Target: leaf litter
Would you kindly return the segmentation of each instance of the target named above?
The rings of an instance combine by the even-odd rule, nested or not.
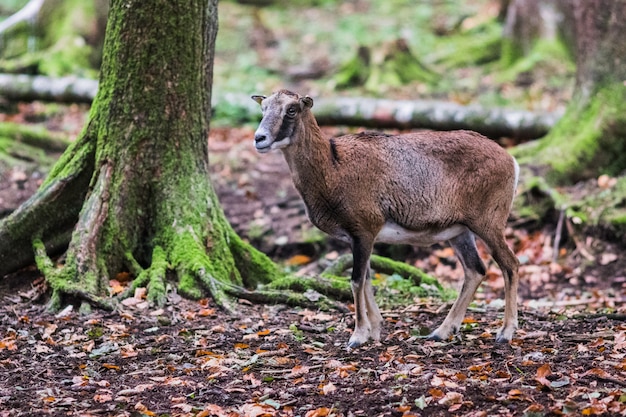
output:
[[[589,318],[580,314],[581,306],[555,310],[521,308],[521,329],[511,345],[496,345],[493,330],[500,324],[501,311],[487,308],[469,317],[459,336],[444,342],[428,341],[414,334],[416,324],[431,329],[442,321],[446,311],[434,307],[438,300],[417,299],[427,307],[384,311],[386,324],[381,342],[348,352],[344,347],[353,326],[351,314],[239,303],[239,316],[229,316],[207,300],[196,302],[180,299],[148,314],[138,305],[122,305],[113,313],[95,312],[86,316],[70,311],[59,318],[45,311],[45,305],[10,296],[4,287],[0,318],[0,368],[4,376],[0,382],[0,407],[2,415],[64,415],[287,416],[391,416],[446,415],[472,416],[511,415],[614,415],[626,413],[626,323],[605,316]]]

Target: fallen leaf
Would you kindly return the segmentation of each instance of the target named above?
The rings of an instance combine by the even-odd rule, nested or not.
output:
[[[335,391],[336,391],[336,387],[333,383],[329,381],[328,383],[322,386],[322,391],[324,395],[327,395]]]
[[[459,393],[455,392],[449,392],[445,394],[446,395],[437,402],[441,405],[450,406],[455,404],[459,404],[463,402],[463,395]]]
[[[301,376],[308,373],[309,371],[309,366],[297,365],[291,369],[291,372],[289,376],[293,378]]]
[[[110,401],[114,400],[113,399],[112,395],[108,394],[97,394],[93,396],[94,401],[95,401],[99,403],[104,403]]]
[[[304,255],[294,255],[285,262],[287,266],[301,266],[310,263],[312,260],[312,258],[308,256]]]
[[[521,390],[517,389],[511,389],[508,393],[508,399],[511,400],[525,400],[526,396],[525,395]]]
[[[552,374],[550,367],[551,366],[547,363],[537,369],[535,380],[545,387],[550,387],[550,381],[546,378]]]
[[[195,415],[197,417],[222,416],[226,415],[222,407],[216,404],[207,404],[202,411]]]
[[[240,409],[242,414],[247,417],[271,417],[276,415],[277,410],[272,407],[268,405],[255,403],[256,404],[244,404]]]
[[[326,407],[322,407],[317,409],[308,411],[305,415],[305,417],[326,417],[330,415],[331,411],[332,410]]]
[[[193,410],[193,406],[190,404],[185,403],[181,403],[179,404],[175,404],[170,407],[175,408],[182,410],[181,411],[185,413],[189,413]]]
[[[433,388],[428,391],[429,395],[435,399],[440,399],[444,397],[444,392],[441,390],[437,388]]]
[[[211,308],[212,309],[203,308],[198,312],[198,316],[205,317],[209,316],[213,316],[215,313],[215,309]]]
[[[153,412],[149,410],[148,409],[148,408],[140,402],[139,402],[135,404],[134,409],[146,415],[150,416],[154,416],[157,414]]]

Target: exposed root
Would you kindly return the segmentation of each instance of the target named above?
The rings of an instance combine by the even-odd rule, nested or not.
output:
[[[142,268],[131,253],[126,254],[127,267],[136,277],[128,289],[121,294],[122,299],[132,296],[137,288],[143,287],[147,287],[148,291],[148,301],[157,306],[163,306],[167,299],[165,279],[169,266],[166,254],[162,247],[157,245],[153,250],[151,266],[146,269]]]
[[[397,274],[413,281],[415,285],[430,285],[435,286],[439,291],[443,290],[441,284],[433,277],[427,274],[421,270],[403,262],[394,261],[388,258],[376,255],[371,255],[370,261],[370,265],[373,270],[389,275]],[[351,254],[345,254],[340,257],[322,272],[321,276],[325,278],[338,277],[353,266],[353,259]]]
[[[315,291],[323,295],[339,301],[351,301],[352,295],[349,282],[346,278],[329,274],[324,274],[319,277],[306,277],[286,276],[275,280],[267,285],[266,289],[280,291],[289,290],[293,292],[302,293],[309,291]]]
[[[107,310],[113,310],[114,306],[110,301],[98,296],[86,289],[83,280],[77,280],[79,275],[75,266],[69,265],[57,268],[47,254],[46,249],[43,243],[40,239],[33,240],[33,249],[35,253],[35,260],[38,268],[42,272],[53,291],[49,305],[50,310],[57,310],[62,308],[65,296],[70,296],[89,303],[94,306]],[[81,277],[88,276],[92,273],[87,272],[82,274]]]
[[[272,290],[259,290],[251,291],[239,286],[225,284],[225,290],[229,295],[256,303],[267,304],[285,304],[290,306],[314,309],[329,310],[333,309],[344,312],[349,312],[346,306],[310,289],[303,293],[287,290],[278,291]]]

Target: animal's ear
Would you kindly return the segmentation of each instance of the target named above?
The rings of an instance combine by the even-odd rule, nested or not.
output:
[[[300,98],[300,102],[301,108],[302,110],[310,108],[312,108],[314,103],[312,98],[308,96],[307,96]]]
[[[260,105],[262,101],[266,98],[266,96],[260,95],[254,95],[250,97]]]

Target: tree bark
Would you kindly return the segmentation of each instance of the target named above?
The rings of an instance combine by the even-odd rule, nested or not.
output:
[[[241,240],[226,221],[209,179],[207,140],[209,121],[214,45],[217,28],[217,0],[112,0],[101,71],[100,87],[92,107],[88,123],[80,137],[62,156],[39,191],[15,212],[0,223],[0,277],[35,260],[53,289],[52,303],[55,308],[75,297],[103,306],[109,278],[127,270],[134,274],[133,287],[148,286],[150,300],[162,304],[166,295],[165,275],[178,278],[178,292],[190,297],[213,296],[221,305],[227,305],[226,288],[232,293],[233,286],[252,286],[280,275],[275,265],[266,257]],[[47,256],[63,250],[72,231],[63,265],[57,268]]]
[[[534,171],[547,178],[550,183],[570,183],[604,174],[618,176],[626,167],[626,43],[622,40],[626,29],[626,8],[623,1],[601,0],[567,0],[575,21],[577,70],[574,94],[564,116],[545,138],[515,151],[520,161],[534,168]]]

